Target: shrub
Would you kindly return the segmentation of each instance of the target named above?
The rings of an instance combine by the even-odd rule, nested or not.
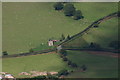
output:
[[[29,51],[31,53],[35,51],[31,48]]]
[[[3,51],[2,54],[3,56],[8,55],[8,52],[7,51]]]

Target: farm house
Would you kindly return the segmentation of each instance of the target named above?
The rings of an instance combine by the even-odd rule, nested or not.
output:
[[[53,46],[54,44],[54,42],[58,42],[60,40],[49,40],[48,42],[48,46]]]

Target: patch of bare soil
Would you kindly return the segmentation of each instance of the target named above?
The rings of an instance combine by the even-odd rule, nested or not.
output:
[[[19,75],[28,75],[32,77],[39,76],[45,76],[49,74],[50,75],[55,75],[59,73],[57,72],[51,72],[43,71],[45,72],[33,71],[28,72],[30,73],[24,72],[19,73]]]

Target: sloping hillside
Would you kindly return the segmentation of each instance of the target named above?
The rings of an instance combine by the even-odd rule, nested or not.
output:
[[[106,20],[99,24],[99,27],[95,28],[94,27],[92,28],[84,34],[82,36],[80,35],[78,36],[74,39],[65,43],[64,46],[67,47],[75,47],[73,48],[78,47],[83,47],[87,46],[92,42],[99,44],[101,47],[105,48],[109,48],[109,46],[110,42],[114,41],[118,41],[118,17],[113,17],[113,18]]]
[[[47,44],[48,39],[53,37],[57,39],[61,38],[61,34],[64,34],[66,37],[69,33],[69,35],[73,35],[83,30],[88,26],[94,21],[100,18],[109,14],[109,13],[116,12],[118,8],[117,5],[117,3],[93,3],[95,2],[89,3],[74,3],[74,4],[76,8],[77,9],[82,11],[83,15],[85,18],[81,20],[76,21],[69,17],[64,16],[64,15],[63,11],[55,11],[53,8],[53,4],[55,3],[48,3],[50,2],[45,3],[41,2],[33,2],[35,3],[29,2],[20,2],[22,3],[16,2],[13,3],[5,2],[2,7],[3,17],[2,23],[3,27],[3,31],[2,35],[3,35],[2,41],[3,45],[3,51],[6,51],[10,54],[15,54],[23,52],[27,52],[29,49],[33,48],[38,47],[42,44],[44,44],[43,46]]]
[[[69,55],[68,53],[68,59],[73,60],[71,61],[77,64],[77,65],[81,67],[83,65],[85,65],[87,68],[85,72],[83,72],[79,69],[75,72],[74,72],[66,77],[69,78],[117,78],[118,76],[118,58],[116,57],[107,56],[103,55],[96,55],[97,53],[96,54],[92,54],[88,52],[76,51],[68,51]],[[110,53],[113,54],[115,53]]]
[[[23,77],[29,77],[31,76],[27,76],[19,75],[19,73],[23,72],[38,71],[42,72],[43,70],[43,72],[46,71],[59,71],[63,69],[70,69],[61,59],[58,54],[57,54],[53,52],[53,53],[44,54],[36,55],[22,57],[10,58],[3,59],[2,62],[3,63],[2,66],[2,70],[3,72],[7,72],[14,75],[16,78]]]

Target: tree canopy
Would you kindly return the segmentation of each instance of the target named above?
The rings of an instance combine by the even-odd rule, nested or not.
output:
[[[77,20],[83,18],[82,13],[80,10],[76,10],[74,15],[74,19]]]
[[[56,9],[54,10],[62,10],[64,6],[61,2],[56,2],[58,3],[55,3],[53,7]]]
[[[73,16],[75,12],[75,8],[73,4],[66,4],[63,9],[64,9],[64,14],[67,16]]]

